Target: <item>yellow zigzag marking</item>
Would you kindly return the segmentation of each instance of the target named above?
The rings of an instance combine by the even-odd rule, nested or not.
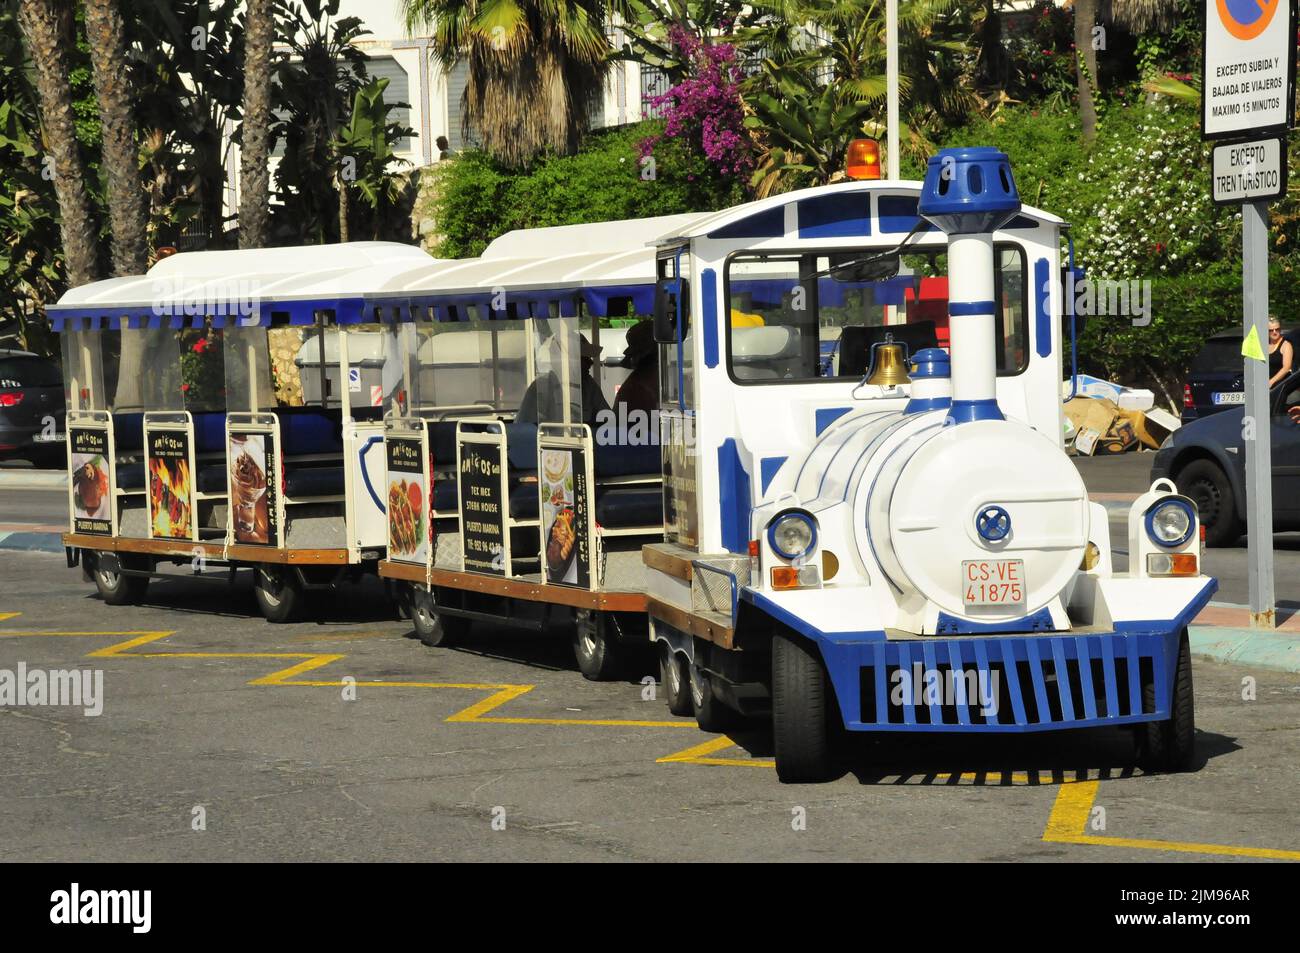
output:
[[[368,688],[407,688],[467,690],[492,692],[488,697],[450,715],[446,722],[530,725],[566,725],[604,727],[676,728],[695,727],[692,721],[666,721],[488,716],[491,712],[533,690],[533,684],[473,683],[394,680],[357,680],[348,683],[341,678],[329,680],[307,679],[299,677],[348,658],[342,653],[274,652],[259,651],[237,652],[185,651],[134,651],[175,634],[175,630],[159,631],[125,630],[66,631],[43,630],[4,630],[0,635],[6,637],[98,637],[133,636],[125,640],[88,653],[87,658],[196,659],[261,659],[294,660],[294,664],[251,680],[247,684],[260,687],[341,687],[352,684]],[[0,614],[0,622],[20,614]]]
[[[1300,860],[1300,851],[1200,843],[1128,838],[1088,834],[1084,833],[1098,792],[1099,781],[1086,781],[1071,785],[1063,785],[1058,794],[1042,838],[1043,842],[1078,844],[1191,853],[1287,860]]]

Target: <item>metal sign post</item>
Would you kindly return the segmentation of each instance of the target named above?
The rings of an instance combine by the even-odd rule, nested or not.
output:
[[[887,147],[886,151],[887,177],[890,181],[897,181],[900,175],[899,168],[899,126],[900,120],[899,115],[898,24],[898,0],[886,0],[887,80]]]
[[[1271,411],[1268,389],[1268,361],[1260,342],[1266,341],[1269,306],[1268,275],[1268,200],[1286,192],[1286,132],[1294,123],[1296,29],[1294,0],[1204,0],[1205,48],[1202,79],[1202,138],[1232,140],[1213,149],[1212,170],[1213,201],[1242,206],[1243,278],[1243,346],[1245,405],[1242,425],[1245,454],[1250,614],[1252,627],[1275,627],[1271,442]]]

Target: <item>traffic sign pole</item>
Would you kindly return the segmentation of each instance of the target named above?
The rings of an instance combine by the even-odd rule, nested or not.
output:
[[[1246,401],[1243,420],[1243,432],[1245,452],[1249,606],[1252,627],[1275,628],[1275,605],[1272,502],[1271,434],[1272,427],[1268,383],[1268,361],[1243,356]],[[1246,202],[1242,207],[1244,340],[1254,333],[1257,341],[1266,341],[1269,306],[1268,275],[1268,202]]]

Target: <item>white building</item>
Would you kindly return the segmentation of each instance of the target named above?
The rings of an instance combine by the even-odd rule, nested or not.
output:
[[[462,105],[468,70],[465,62],[446,72],[431,52],[429,34],[411,36],[406,29],[398,0],[341,0],[338,18],[356,16],[370,32],[353,44],[368,55],[367,69],[370,75],[389,79],[385,100],[409,105],[393,113],[394,118],[414,130],[414,135],[397,144],[396,154],[416,168],[439,161],[438,137],[445,135],[453,152],[467,146],[462,124]],[[593,127],[604,127],[639,121],[643,116],[642,99],[662,90],[662,80],[634,63],[619,63],[611,70],[593,119]],[[239,148],[231,143],[228,160],[226,207],[228,215],[238,213]],[[617,46],[624,41],[620,30],[611,34],[611,42]]]

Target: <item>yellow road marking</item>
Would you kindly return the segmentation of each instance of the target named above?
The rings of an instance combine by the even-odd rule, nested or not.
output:
[[[1086,781],[1061,787],[1042,838],[1043,842],[1064,843],[1164,851],[1287,860],[1300,860],[1300,851],[1201,843],[1129,838],[1084,833],[1099,789],[1099,781]]]
[[[533,690],[534,684],[471,683],[374,679],[347,682],[342,679],[311,680],[298,677],[348,658],[344,653],[328,653],[252,651],[132,651],[175,634],[176,631],[110,630],[2,630],[0,637],[132,637],[88,653],[87,658],[194,659],[258,659],[293,660],[294,664],[248,681],[247,685],[259,687],[283,687],[336,688],[351,684],[366,688],[446,689],[492,692],[488,697],[452,714],[445,721],[456,723],[614,727],[628,728],[695,727],[693,720],[663,721],[620,719],[551,718],[493,715],[487,714]]]
[[[1300,861],[1300,851],[1252,847],[1116,837],[1084,833],[1099,787],[1099,780],[1063,778],[1042,838],[1046,842]],[[132,637],[90,652],[87,658],[296,659],[295,664],[249,681],[248,685],[279,687],[340,687],[349,683],[339,680],[301,680],[296,677],[346,659],[345,654],[262,652],[134,652],[130,651],[173,635],[175,631],[107,630],[2,630],[0,637]],[[693,720],[661,721],[543,718],[488,716],[493,711],[534,689],[534,685],[397,681],[390,680],[356,681],[357,687],[453,689],[489,691],[493,694],[447,717],[448,723],[474,723],[595,726],[604,727],[695,728]],[[711,758],[714,753],[736,745],[732,738],[722,735],[661,758],[655,763],[666,763],[775,768],[774,759]],[[1052,771],[1028,772],[968,772],[925,775],[935,781],[960,782],[1009,778],[1013,784],[1048,784],[1056,779]],[[17,617],[22,613],[0,613],[0,622]]]

